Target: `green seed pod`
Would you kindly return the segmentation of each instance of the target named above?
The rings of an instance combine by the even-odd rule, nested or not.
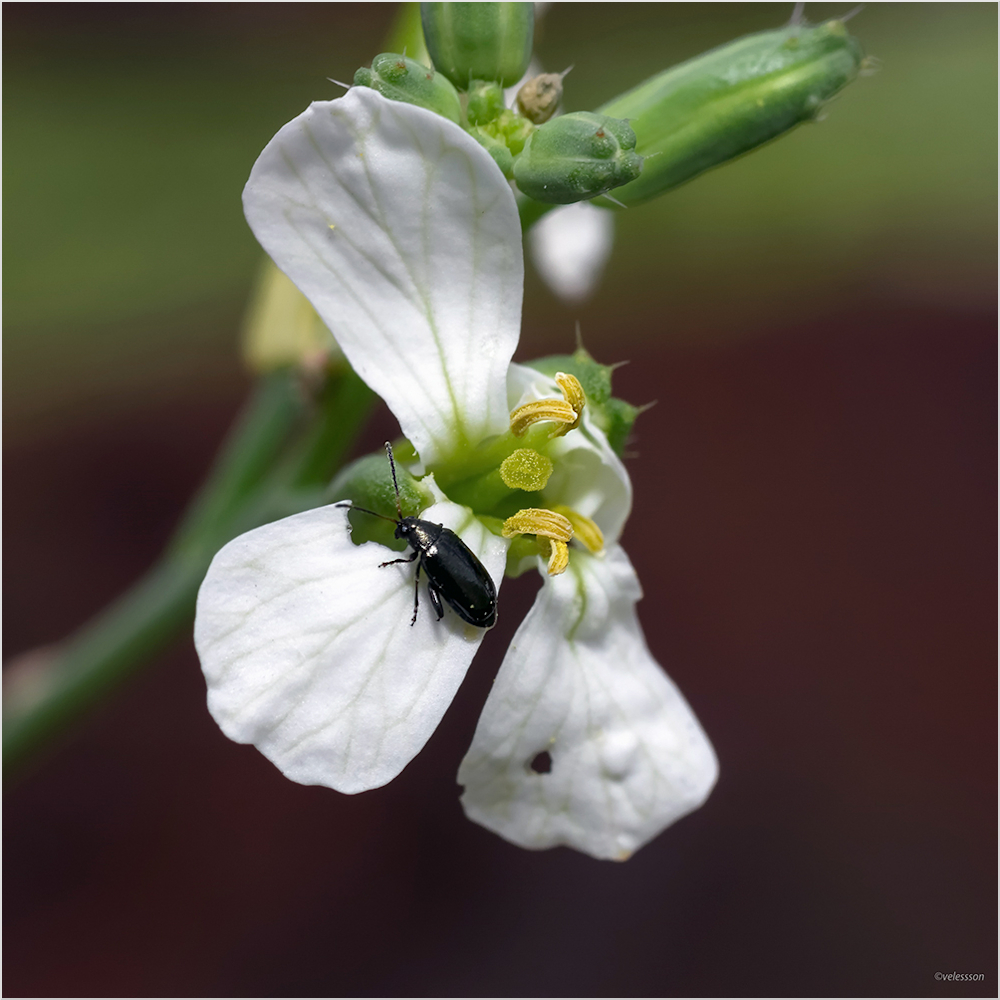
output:
[[[503,89],[495,82],[491,82],[476,80],[470,85],[468,93],[467,114],[469,122],[473,125],[485,124],[496,119],[506,110],[504,100]]]
[[[498,81],[502,86],[509,86],[521,78],[530,62],[533,46],[534,14],[532,3],[455,3],[421,3],[421,16],[426,44],[435,67],[460,89],[465,90],[473,79]]]
[[[633,152],[637,138],[628,123],[612,117],[588,112],[577,112],[556,118],[538,127],[527,141],[521,154],[514,162],[514,178],[524,194],[540,202],[566,204],[592,198],[637,178],[643,167],[643,158]]]
[[[815,119],[822,104],[857,76],[863,62],[860,45],[837,20],[814,27],[793,24],[777,30],[750,35],[671,68],[602,106],[599,112],[628,119],[638,138],[637,148],[648,160],[640,178],[616,190],[614,197],[628,206],[645,201],[776,137],[804,121]]]
[[[461,106],[458,94],[448,79],[425,66],[400,54],[384,53],[373,58],[371,69],[362,67],[355,73],[354,84],[375,89],[386,98],[413,104],[435,112],[456,123],[461,122]]]

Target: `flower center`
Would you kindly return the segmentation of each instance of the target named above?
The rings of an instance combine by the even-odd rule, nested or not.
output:
[[[566,571],[569,559],[568,543],[574,539],[594,554],[603,551],[604,543],[600,527],[590,518],[544,494],[560,458],[549,453],[558,438],[579,427],[587,401],[582,385],[574,375],[557,371],[554,377],[563,397],[537,400],[516,407],[510,415],[510,430],[431,469],[438,485],[451,500],[472,509],[493,531],[513,540],[507,566],[516,567],[523,557],[541,554],[548,558],[548,571],[552,576]]]
[[[548,556],[548,573],[553,576],[564,572],[569,562],[569,543],[574,537],[592,553],[603,550],[603,535],[593,520],[565,505],[542,506],[546,498],[541,495],[554,471],[554,461],[546,452],[555,439],[578,427],[586,404],[586,396],[578,378],[559,371],[554,377],[563,398],[535,400],[518,407],[510,414],[510,433],[487,446],[497,459],[496,449],[507,452],[497,466],[444,489],[452,498],[473,507],[479,514],[504,519],[500,530],[503,537],[519,539],[512,550],[513,559],[536,552]],[[525,494],[534,494],[535,504],[527,505]]]
[[[500,476],[505,485],[512,489],[527,491],[540,491],[545,487],[553,471],[553,463],[548,457],[530,448],[520,448],[504,459],[499,468]]]

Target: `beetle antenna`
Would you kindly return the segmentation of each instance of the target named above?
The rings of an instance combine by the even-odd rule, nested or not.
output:
[[[366,513],[389,521],[398,524],[397,520],[387,516],[359,506],[352,502],[336,503],[334,506],[340,508],[346,508]]]
[[[390,464],[391,472],[395,491],[397,511],[399,516],[399,520],[402,520],[402,515],[400,497],[400,493],[397,480],[396,472],[391,444],[387,440],[385,447]]]

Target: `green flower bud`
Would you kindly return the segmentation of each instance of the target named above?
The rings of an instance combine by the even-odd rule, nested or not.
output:
[[[310,370],[339,359],[346,364],[335,340],[312,306],[286,275],[267,258],[257,278],[249,308],[244,319],[242,345],[244,360],[252,371],[260,373],[291,365]]]
[[[358,459],[341,470],[334,479],[328,491],[329,496],[337,500],[349,500],[355,504],[388,518],[397,518],[396,497],[384,450]],[[394,537],[395,525],[368,515],[351,513],[352,539],[356,544],[372,540],[400,551],[406,546]],[[404,516],[417,516],[433,502],[433,497],[397,462],[397,478],[400,494],[400,505]]]
[[[362,67],[355,73],[354,84],[375,89],[386,98],[413,104],[435,112],[458,124],[461,120],[461,106],[458,94],[448,79],[418,62],[400,54],[384,53],[373,58],[371,69]]]
[[[481,127],[473,126],[468,131],[490,154],[505,177],[511,179],[513,175],[514,158],[511,152],[503,141]]]
[[[531,122],[508,109],[503,112],[497,119],[488,126],[490,132],[503,141],[514,156],[518,156],[524,148],[527,141],[536,129]]]
[[[514,178],[524,194],[540,202],[567,204],[591,198],[638,178],[643,166],[643,158],[633,152],[637,138],[628,123],[612,117],[588,112],[578,112],[559,117],[542,125],[531,135],[514,164]]]
[[[426,44],[435,67],[460,89],[466,89],[472,80],[494,80],[507,87],[520,79],[529,63],[533,47],[534,14],[533,3],[421,3],[421,16]]]
[[[638,138],[638,148],[648,160],[640,178],[616,191],[614,197],[628,206],[649,199],[759,145],[808,120],[815,119],[822,104],[857,76],[863,61],[859,43],[849,35],[841,22],[834,20],[818,26],[790,25],[778,30],[747,36],[661,73],[599,108],[601,113],[627,118]]]
[[[470,85],[468,93],[467,112],[468,121],[473,125],[485,124],[496,119],[506,110],[502,86],[494,82],[476,80]]]

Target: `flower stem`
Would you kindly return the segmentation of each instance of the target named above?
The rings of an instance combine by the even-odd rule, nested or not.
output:
[[[192,503],[161,559],[128,591],[55,650],[34,652],[11,665],[4,673],[4,774],[19,768],[54,735],[95,704],[119,682],[161,650],[192,621],[197,590],[216,551],[231,538],[264,522],[313,506],[340,465],[368,415],[375,396],[346,364],[341,370],[328,373],[317,391],[308,394],[296,372],[287,369],[261,378],[204,485]]]

